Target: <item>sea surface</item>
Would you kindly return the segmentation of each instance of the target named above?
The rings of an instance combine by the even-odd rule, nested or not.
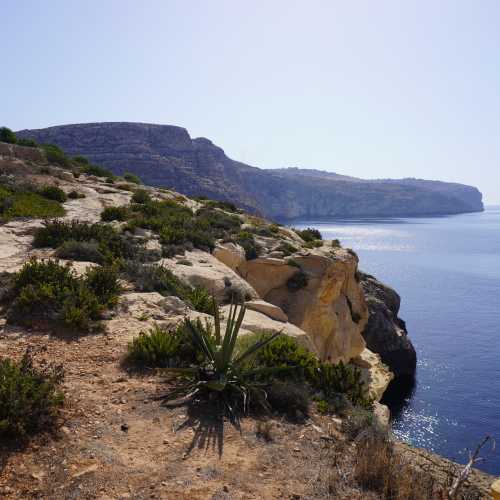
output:
[[[396,289],[402,298],[400,316],[406,321],[409,334],[417,351],[418,363],[415,387],[400,404],[392,407],[394,413],[393,428],[396,435],[414,445],[428,449],[462,463],[468,461],[468,451],[473,448],[488,434],[498,441],[498,450],[484,449],[482,455],[485,459],[478,467],[492,474],[500,475],[500,206],[490,206],[485,212],[433,218],[364,219],[294,222],[293,227],[314,227],[319,229],[325,239],[338,238],[344,246],[353,248],[360,257],[360,268]]]

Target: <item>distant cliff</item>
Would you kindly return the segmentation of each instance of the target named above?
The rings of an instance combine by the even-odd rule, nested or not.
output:
[[[129,171],[137,174],[148,184],[170,187],[191,196],[201,195],[234,202],[245,209],[276,219],[382,216],[408,216],[453,214],[483,210],[482,195],[476,188],[459,184],[411,179],[393,180],[364,180],[316,170],[294,169],[260,169],[228,158],[223,150],[204,138],[192,139],[184,128],[167,125],[115,122],[68,125],[16,132],[19,138],[32,138],[41,143],[55,143],[72,155],[83,155],[119,174]]]

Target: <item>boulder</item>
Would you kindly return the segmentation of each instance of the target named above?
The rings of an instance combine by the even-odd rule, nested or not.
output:
[[[352,363],[361,369],[362,379],[365,383],[367,388],[368,396],[372,398],[376,401],[380,401],[384,393],[394,376],[387,366],[383,364],[379,355],[365,348],[359,355],[351,360]]]
[[[288,322],[288,318],[286,314],[277,306],[262,300],[252,300],[245,303],[246,308],[252,310],[258,311],[275,320],[284,322]]]
[[[234,271],[238,270],[239,265],[245,262],[245,252],[243,248],[239,245],[234,243],[229,242],[227,243],[223,243],[217,244],[213,252],[214,257],[216,258],[228,267]]]
[[[194,250],[185,253],[185,259],[190,261],[194,265],[190,266],[178,265],[176,259],[163,259],[159,262],[164,265],[183,281],[193,286],[201,286],[206,288],[220,302],[229,300],[233,296],[243,300],[250,300],[257,299],[258,295],[254,288],[231,269],[221,262],[211,254],[198,250]]]
[[[413,376],[416,369],[416,352],[408,336],[405,323],[398,316],[400,305],[400,297],[393,289],[382,283],[372,276],[364,273],[360,273],[361,281],[368,307],[369,313],[368,321],[362,333],[367,345],[370,350],[379,354],[383,362],[390,367],[396,377],[405,376]]]

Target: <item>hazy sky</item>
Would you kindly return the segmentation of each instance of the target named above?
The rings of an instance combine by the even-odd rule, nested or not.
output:
[[[206,136],[225,149],[228,156],[261,167],[295,166],[324,169],[361,177],[418,177],[464,182],[480,187],[488,203],[500,202],[500,4],[499,0],[337,1],[282,1],[54,0],[0,0],[0,22],[2,35],[0,123],[15,129],[94,121],[137,121],[185,126],[193,137]]]

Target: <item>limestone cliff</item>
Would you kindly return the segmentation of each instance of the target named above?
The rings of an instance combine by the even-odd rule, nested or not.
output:
[[[383,362],[388,365],[396,377],[405,376],[413,376],[416,369],[416,353],[411,341],[408,336],[405,323],[398,316],[400,305],[400,297],[393,289],[380,282],[374,277],[364,273],[360,273],[360,280],[368,306],[369,312],[368,320],[362,334],[369,349],[380,354]]]
[[[246,209],[276,219],[347,217],[352,216],[410,216],[459,213],[483,210],[481,193],[475,188],[458,184],[411,179],[370,181],[326,172],[293,168],[263,170],[228,158],[222,149],[205,138],[192,139],[186,130],[176,126],[135,123],[91,123],[50,127],[45,129],[20,131],[16,134],[22,138],[32,138],[41,143],[55,143],[72,155],[81,154],[119,174],[129,171],[138,174],[147,184],[170,187],[189,196],[205,195],[209,197],[233,202]]]

